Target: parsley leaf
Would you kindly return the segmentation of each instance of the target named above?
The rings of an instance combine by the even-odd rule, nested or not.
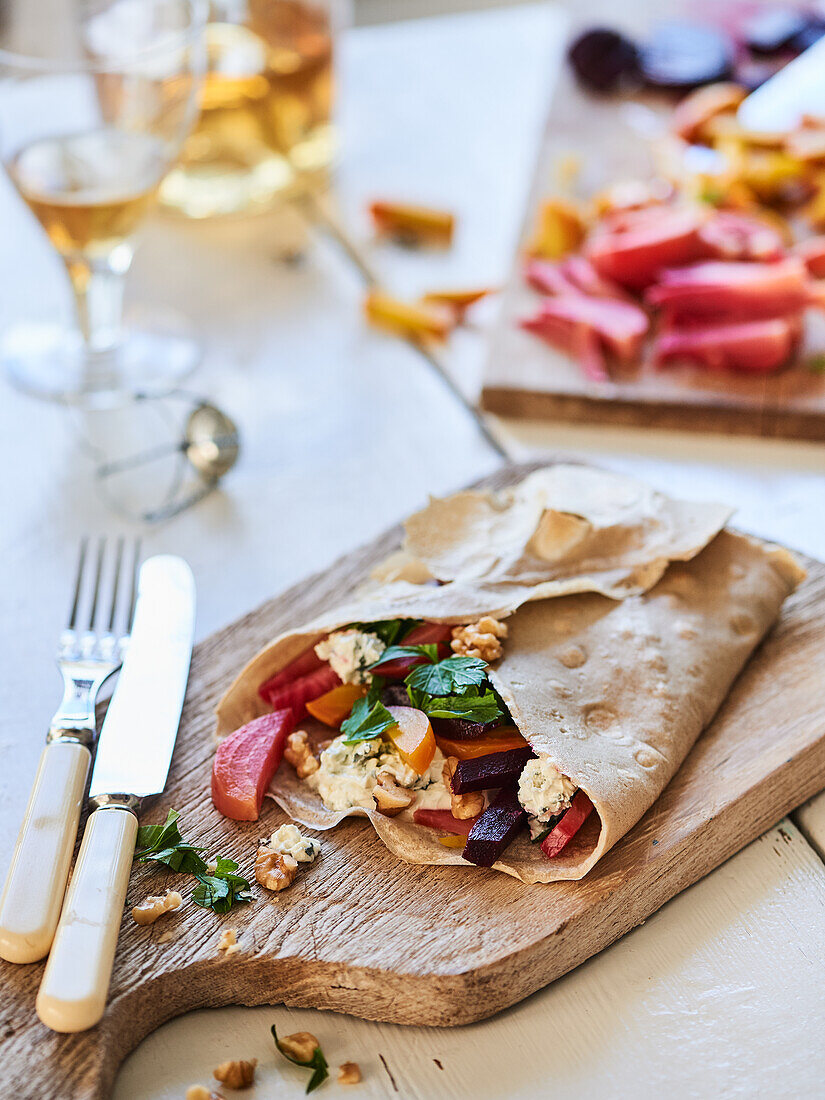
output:
[[[380,665],[392,660],[403,659],[418,655],[423,655],[432,663],[437,662],[438,646],[432,642],[413,646],[396,645],[390,646],[384,650],[380,657],[370,668]]]
[[[471,688],[479,687],[487,679],[487,663],[479,658],[460,656],[453,656],[432,665],[421,665],[412,669],[405,679],[409,686],[432,696],[455,694],[464,694]]]
[[[163,825],[141,826],[138,830],[134,859],[140,862],[154,862],[162,864],[174,871],[196,874],[206,872],[207,866],[200,854],[201,849],[183,841],[178,825],[179,813],[171,808]]]
[[[425,711],[429,718],[462,719],[485,724],[505,716],[494,691],[488,690],[480,694],[466,694],[427,698],[419,695],[411,696],[414,705]]]
[[[378,697],[371,692],[366,696],[357,700],[353,707],[349,717],[341,724],[341,732],[345,734],[344,743],[351,744],[380,737],[385,731],[395,724],[395,720]]]
[[[403,638],[412,629],[421,624],[421,620],[407,619],[394,619],[369,623],[353,623],[343,629],[354,629],[364,633],[377,635],[384,643],[388,647],[392,646],[399,638]]]
[[[238,864],[228,858],[218,858],[215,870],[211,873],[200,873],[194,874],[200,884],[192,895],[194,903],[203,908],[210,908],[221,914],[228,912],[235,904],[251,901],[250,884],[245,878],[237,874]]]
[[[308,1061],[302,1061],[297,1058],[283,1046],[277,1035],[276,1027],[272,1025],[271,1030],[275,1044],[280,1053],[290,1062],[301,1067],[312,1068],[314,1072],[307,1085],[306,1092],[308,1094],[315,1090],[329,1075],[327,1063],[320,1046],[316,1046],[311,1057]]]
[[[809,357],[805,362],[807,369],[812,373],[817,374],[821,374],[825,373],[825,354],[820,353]]]

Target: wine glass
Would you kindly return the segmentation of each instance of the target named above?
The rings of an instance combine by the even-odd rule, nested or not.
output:
[[[65,264],[75,298],[78,330],[55,325],[17,324],[0,336],[0,360],[14,383],[32,394],[57,400],[101,403],[133,392],[156,392],[169,388],[196,365],[200,354],[194,340],[169,327],[125,328],[122,321],[124,280],[131,264],[137,232],[153,204],[158,189],[197,118],[200,83],[205,66],[205,26],[207,11],[204,0],[2,0],[0,7],[0,158],[16,189],[36,217]]]

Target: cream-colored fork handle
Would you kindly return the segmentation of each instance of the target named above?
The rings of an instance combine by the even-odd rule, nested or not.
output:
[[[23,819],[0,903],[0,957],[12,963],[29,963],[43,958],[50,949],[60,913],[77,832],[79,818],[90,760],[90,750],[78,742],[58,740],[46,745],[42,754],[27,808]]]
[[[116,806],[108,806],[94,811],[89,817],[36,1003],[38,1016],[47,1027],[59,1032],[78,1032],[94,1026],[103,1016],[134,850],[138,824],[136,816],[129,810]]]

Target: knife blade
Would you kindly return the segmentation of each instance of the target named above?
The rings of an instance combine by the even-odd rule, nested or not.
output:
[[[737,118],[742,128],[751,131],[784,133],[797,127],[805,115],[821,115],[825,101],[825,36],[786,65],[742,101],[738,109]]]
[[[138,828],[137,815],[144,800],[163,792],[173,752],[188,678],[194,627],[195,587],[190,567],[180,558],[164,555],[148,559],[141,568],[133,629],[120,677],[102,727],[90,791],[90,814],[37,999],[37,1012],[42,1022],[57,1032],[77,1032],[93,1026],[103,1016]]]

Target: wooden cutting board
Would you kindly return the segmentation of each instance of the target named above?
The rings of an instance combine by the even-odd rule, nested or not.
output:
[[[143,929],[133,923],[128,910],[146,896],[174,886],[188,896],[190,879],[138,867],[132,876],[106,1014],[98,1028],[75,1036],[54,1035],[37,1021],[33,1007],[44,964],[15,967],[4,962],[0,1033],[5,1094],[20,1100],[88,1100],[107,1096],[121,1060],[154,1028],[189,1009],[236,1004],[275,1004],[330,1009],[380,1021],[445,1026],[478,1021],[514,1004],[603,949],[825,786],[825,711],[821,689],[825,636],[821,615],[825,590],[825,564],[809,562],[810,576],[785,606],[781,619],[734,686],[732,693],[669,787],[639,825],[581,882],[527,886],[499,873],[473,868],[436,868],[404,865],[388,853],[367,822],[352,820],[323,835],[322,857],[287,892],[259,897],[222,918],[191,905]],[[401,540],[398,527],[209,638],[197,647],[167,792],[143,817],[144,823],[160,821],[171,807],[181,810],[184,835],[214,856],[232,856],[250,876],[257,842],[285,819],[269,800],[258,823],[237,824],[218,816],[208,797],[214,704],[242,664],[275,634],[332,606]],[[223,929],[237,929],[241,951],[228,958],[216,950]],[[506,468],[484,483],[498,487],[513,482],[535,466]]]
[[[812,440],[825,440],[825,375],[812,372],[801,362],[771,376],[752,376],[687,367],[656,369],[648,362],[614,369],[610,383],[587,380],[577,362],[520,328],[517,321],[532,314],[540,298],[524,284],[523,257],[543,198],[567,193],[584,200],[618,181],[645,179],[655,174],[650,142],[643,131],[657,120],[664,126],[675,101],[654,95],[644,99],[642,108],[618,97],[595,97],[582,92],[563,57],[528,201],[520,244],[489,345],[483,380],[481,407],[507,417],[707,431]],[[713,17],[715,0],[644,0],[619,6],[611,0],[591,0],[576,11],[570,27],[570,40],[584,27],[613,26],[641,39],[654,22],[681,18],[694,21]],[[805,342],[809,354],[825,351],[825,322],[811,313]],[[576,183],[565,182],[563,166],[573,159],[580,165]],[[718,21],[721,3],[714,10]],[[773,0],[760,0],[775,7]]]

